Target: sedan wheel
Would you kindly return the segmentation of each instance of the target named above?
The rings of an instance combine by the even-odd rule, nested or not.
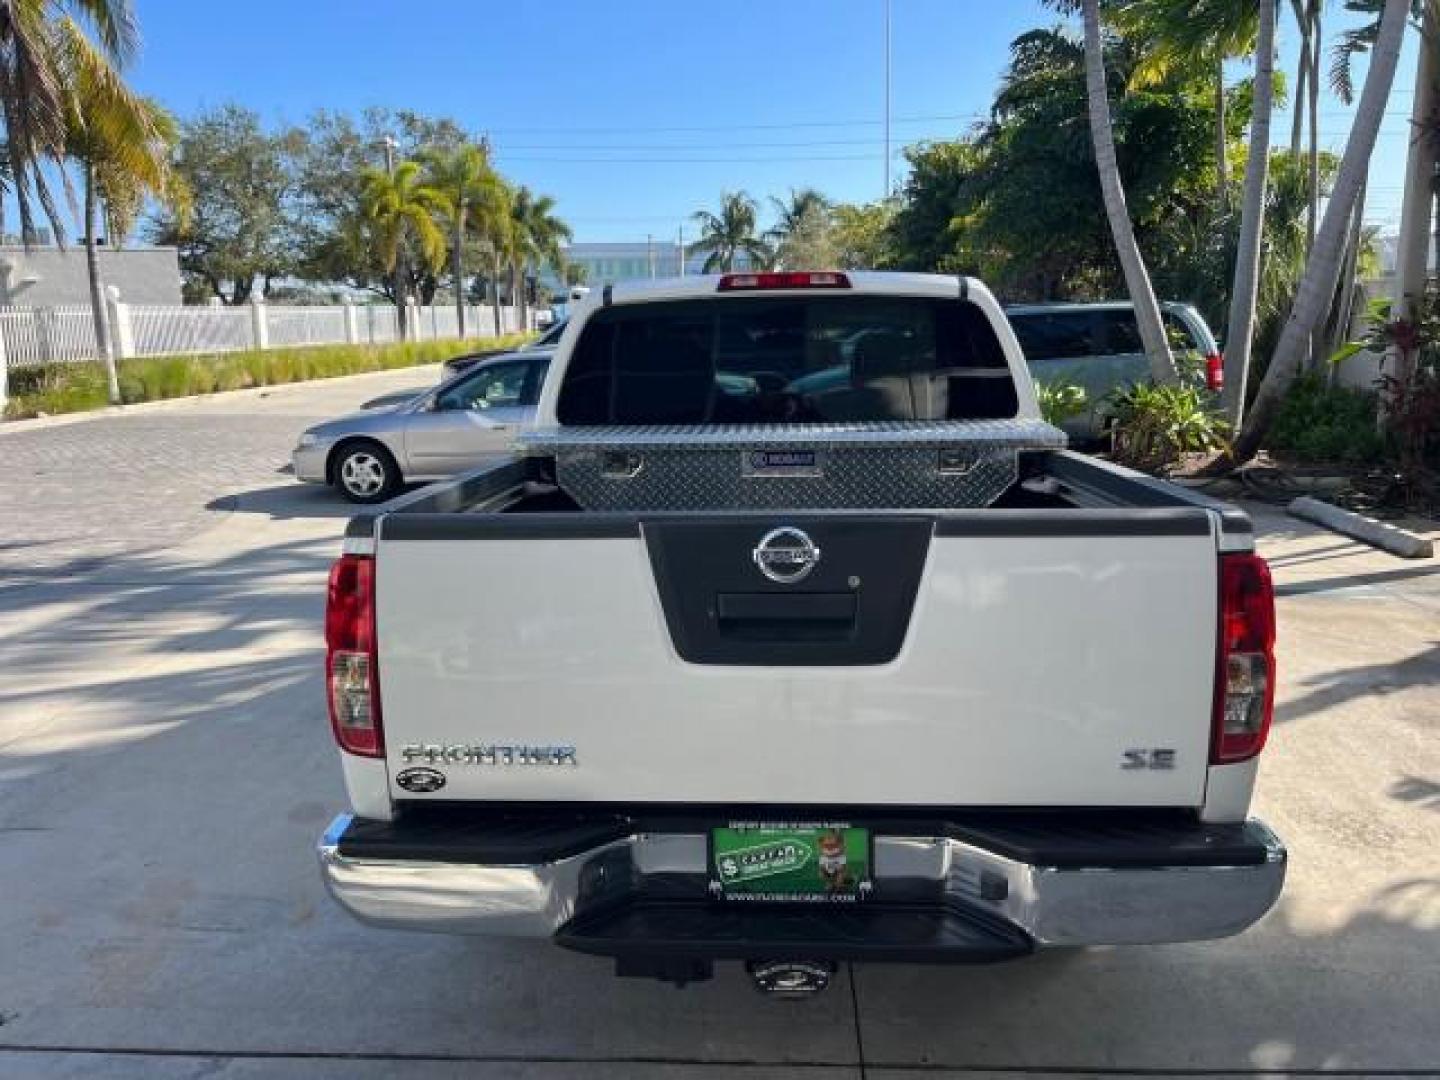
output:
[[[390,455],[378,446],[359,445],[344,451],[337,464],[335,471],[336,483],[345,497],[357,503],[376,503],[388,499],[400,484],[399,470]]]

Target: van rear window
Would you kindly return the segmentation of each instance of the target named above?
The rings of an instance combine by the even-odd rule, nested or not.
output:
[[[563,425],[762,424],[897,420],[1014,418],[1019,403],[1003,350],[985,314],[969,302],[918,298],[790,296],[622,305],[597,312],[585,326],[571,359],[557,402],[557,417]]]
[[[1097,339],[1095,322],[1089,311],[1009,312],[1009,320],[1028,361],[1083,358],[1103,354],[1103,348]]]

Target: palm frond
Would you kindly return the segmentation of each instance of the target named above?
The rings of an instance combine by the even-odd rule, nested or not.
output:
[[[139,47],[140,37],[138,26],[131,3],[127,0],[66,0],[67,6],[79,13],[93,26],[104,49],[114,61],[123,66],[133,58]]]

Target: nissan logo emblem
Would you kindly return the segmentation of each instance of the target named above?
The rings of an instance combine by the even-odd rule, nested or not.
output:
[[[787,526],[774,529],[762,537],[752,553],[753,560],[762,574],[769,579],[780,584],[795,584],[807,577],[820,561],[821,552],[806,533],[797,528]]]

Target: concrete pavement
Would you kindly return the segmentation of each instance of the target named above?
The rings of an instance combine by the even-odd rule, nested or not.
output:
[[[0,487],[0,773],[0,1077],[513,1077],[900,1077],[922,1071],[954,1076],[1206,1072],[1440,1072],[1440,575],[1431,564],[1395,560],[1266,509],[1257,510],[1282,595],[1280,707],[1256,807],[1291,845],[1290,881],[1277,911],[1247,934],[1223,943],[1054,954],[994,969],[856,968],[818,1001],[791,1006],[760,999],[733,964],[686,991],[612,977],[608,964],[541,945],[385,933],[356,926],[326,900],[310,848],[343,796],[321,697],[319,631],[324,576],[348,508],[328,493],[297,485],[275,472],[304,424],[426,378],[404,372],[190,403],[152,414],[0,434],[0,454],[61,465],[31,495],[13,467]],[[103,446],[120,490],[85,466],[86,447]],[[184,479],[158,480],[168,461]]]

